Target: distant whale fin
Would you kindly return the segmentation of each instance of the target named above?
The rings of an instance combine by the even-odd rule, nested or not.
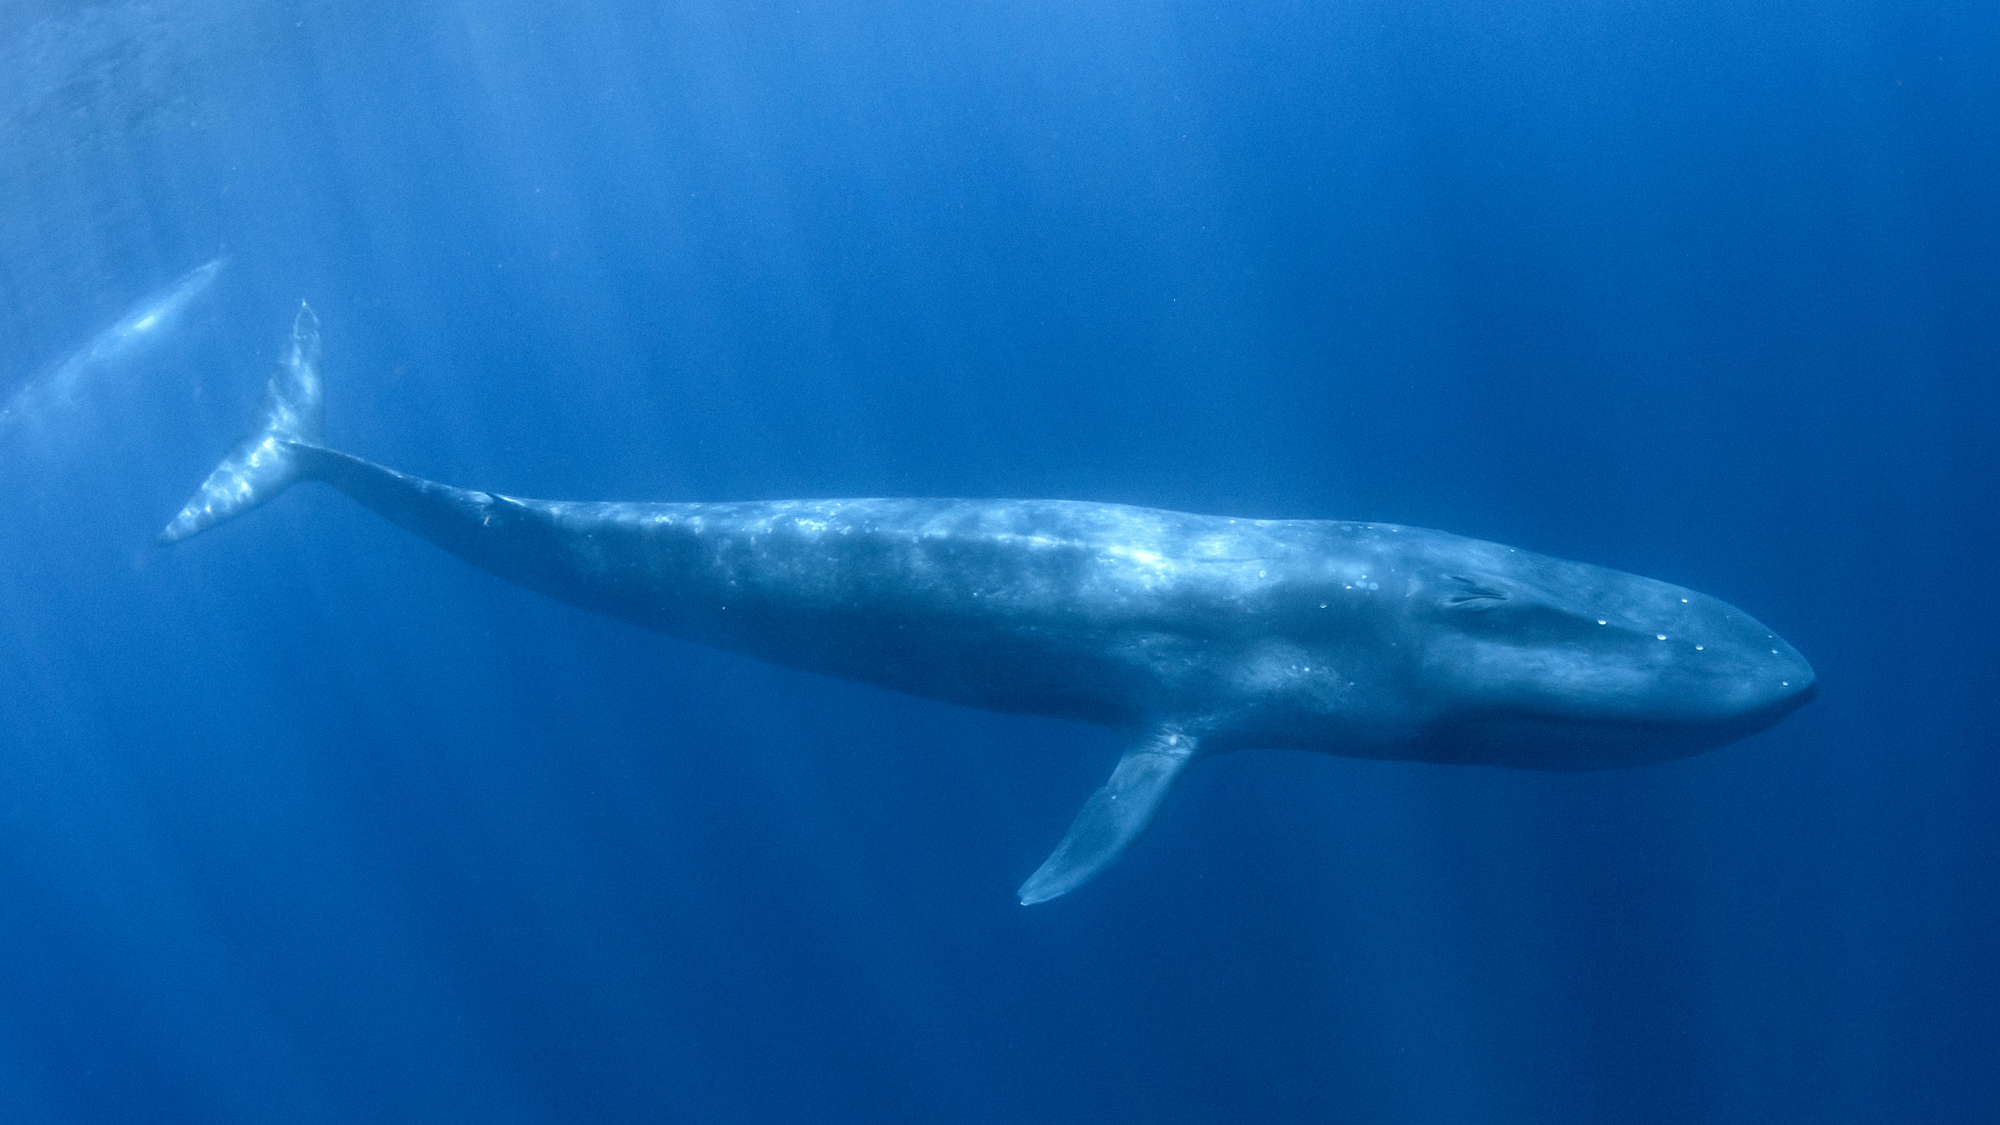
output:
[[[263,402],[253,416],[250,431],[218,465],[186,505],[156,539],[161,545],[172,544],[259,506],[299,479],[301,466],[297,446],[317,446],[321,443],[322,389],[319,371],[321,348],[317,316],[303,301],[294,325],[291,346],[270,379]]]
[[[1158,728],[1131,742],[1108,782],[1091,796],[1054,852],[1017,892],[1023,905],[1042,903],[1076,889],[1114,863],[1146,830],[1179,774],[1197,753],[1198,740],[1174,728]]]

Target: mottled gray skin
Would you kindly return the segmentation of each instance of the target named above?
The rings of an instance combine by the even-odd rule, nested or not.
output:
[[[1555,769],[1631,766],[1694,754],[1769,727],[1812,697],[1815,674],[1797,652],[1750,616],[1708,596],[1650,579],[1434,531],[1385,524],[1235,519],[1076,501],[874,499],[702,504],[581,503],[522,500],[412,478],[318,445],[317,330],[303,310],[290,355],[251,433],[161,537],[173,542],[258,504],[297,479],[317,479],[478,567],[565,602],[693,641],[795,667],[961,704],[1098,723],[1125,732],[1130,746],[1111,782],[1093,797],[1054,856],[1021,890],[1024,903],[1054,898],[1102,871],[1142,832],[1181,768],[1200,754],[1249,747],[1293,748],[1360,757]]]

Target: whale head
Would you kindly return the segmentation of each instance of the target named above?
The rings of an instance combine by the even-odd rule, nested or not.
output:
[[[1818,682],[1810,665],[1794,648],[1749,614],[1707,595],[1646,577],[1450,536],[1451,541],[1408,560],[1405,607],[1424,642],[1413,647],[1433,720],[1426,724],[1425,755],[1439,760],[1555,768],[1594,768],[1640,764],[1686,756],[1729,743],[1770,727],[1815,697]]]

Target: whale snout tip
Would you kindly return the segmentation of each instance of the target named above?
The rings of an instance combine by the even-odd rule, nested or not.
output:
[[[1817,698],[1820,691],[1820,685],[1817,675],[1810,666],[1801,659],[1799,672],[1791,681],[1791,693],[1789,699],[1793,710],[1801,707]]]
[[[1809,666],[1804,666],[1801,675],[1803,680],[1795,680],[1793,696],[1800,705],[1810,702],[1819,694],[1820,684],[1816,674]]]
[[[1802,655],[1788,644],[1781,644],[1781,652],[1788,666],[1781,677],[1781,685],[1788,689],[1787,695],[1801,705],[1816,697],[1819,690],[1819,683],[1816,671]]]
[[[1759,698],[1746,710],[1766,726],[1774,724],[1815,699],[1821,690],[1816,672],[1802,656],[1787,645],[1777,652],[1783,665],[1769,674],[1762,690],[1753,693]]]

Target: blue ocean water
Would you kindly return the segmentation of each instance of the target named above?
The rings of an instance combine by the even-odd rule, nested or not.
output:
[[[1993,487],[2000,465],[2000,8],[1980,3],[1193,3],[462,3],[13,0],[0,21],[0,1120],[11,1122],[1323,1122],[1965,1122],[2000,1118],[2000,786]],[[1643,769],[1560,775],[1247,751],[1200,763],[1133,854],[1079,893],[1027,910],[1013,898],[1119,753],[1109,731],[953,708],[704,651],[543,600],[471,569],[316,487],[166,552],[149,543],[241,429],[302,297],[323,318],[330,441],[406,472],[526,496],[682,500],[895,495],[1065,497],[1258,517],[1376,519],[1445,529],[1680,582],[1745,607],[1815,662],[1822,698],[1772,731],[1702,757]]]

